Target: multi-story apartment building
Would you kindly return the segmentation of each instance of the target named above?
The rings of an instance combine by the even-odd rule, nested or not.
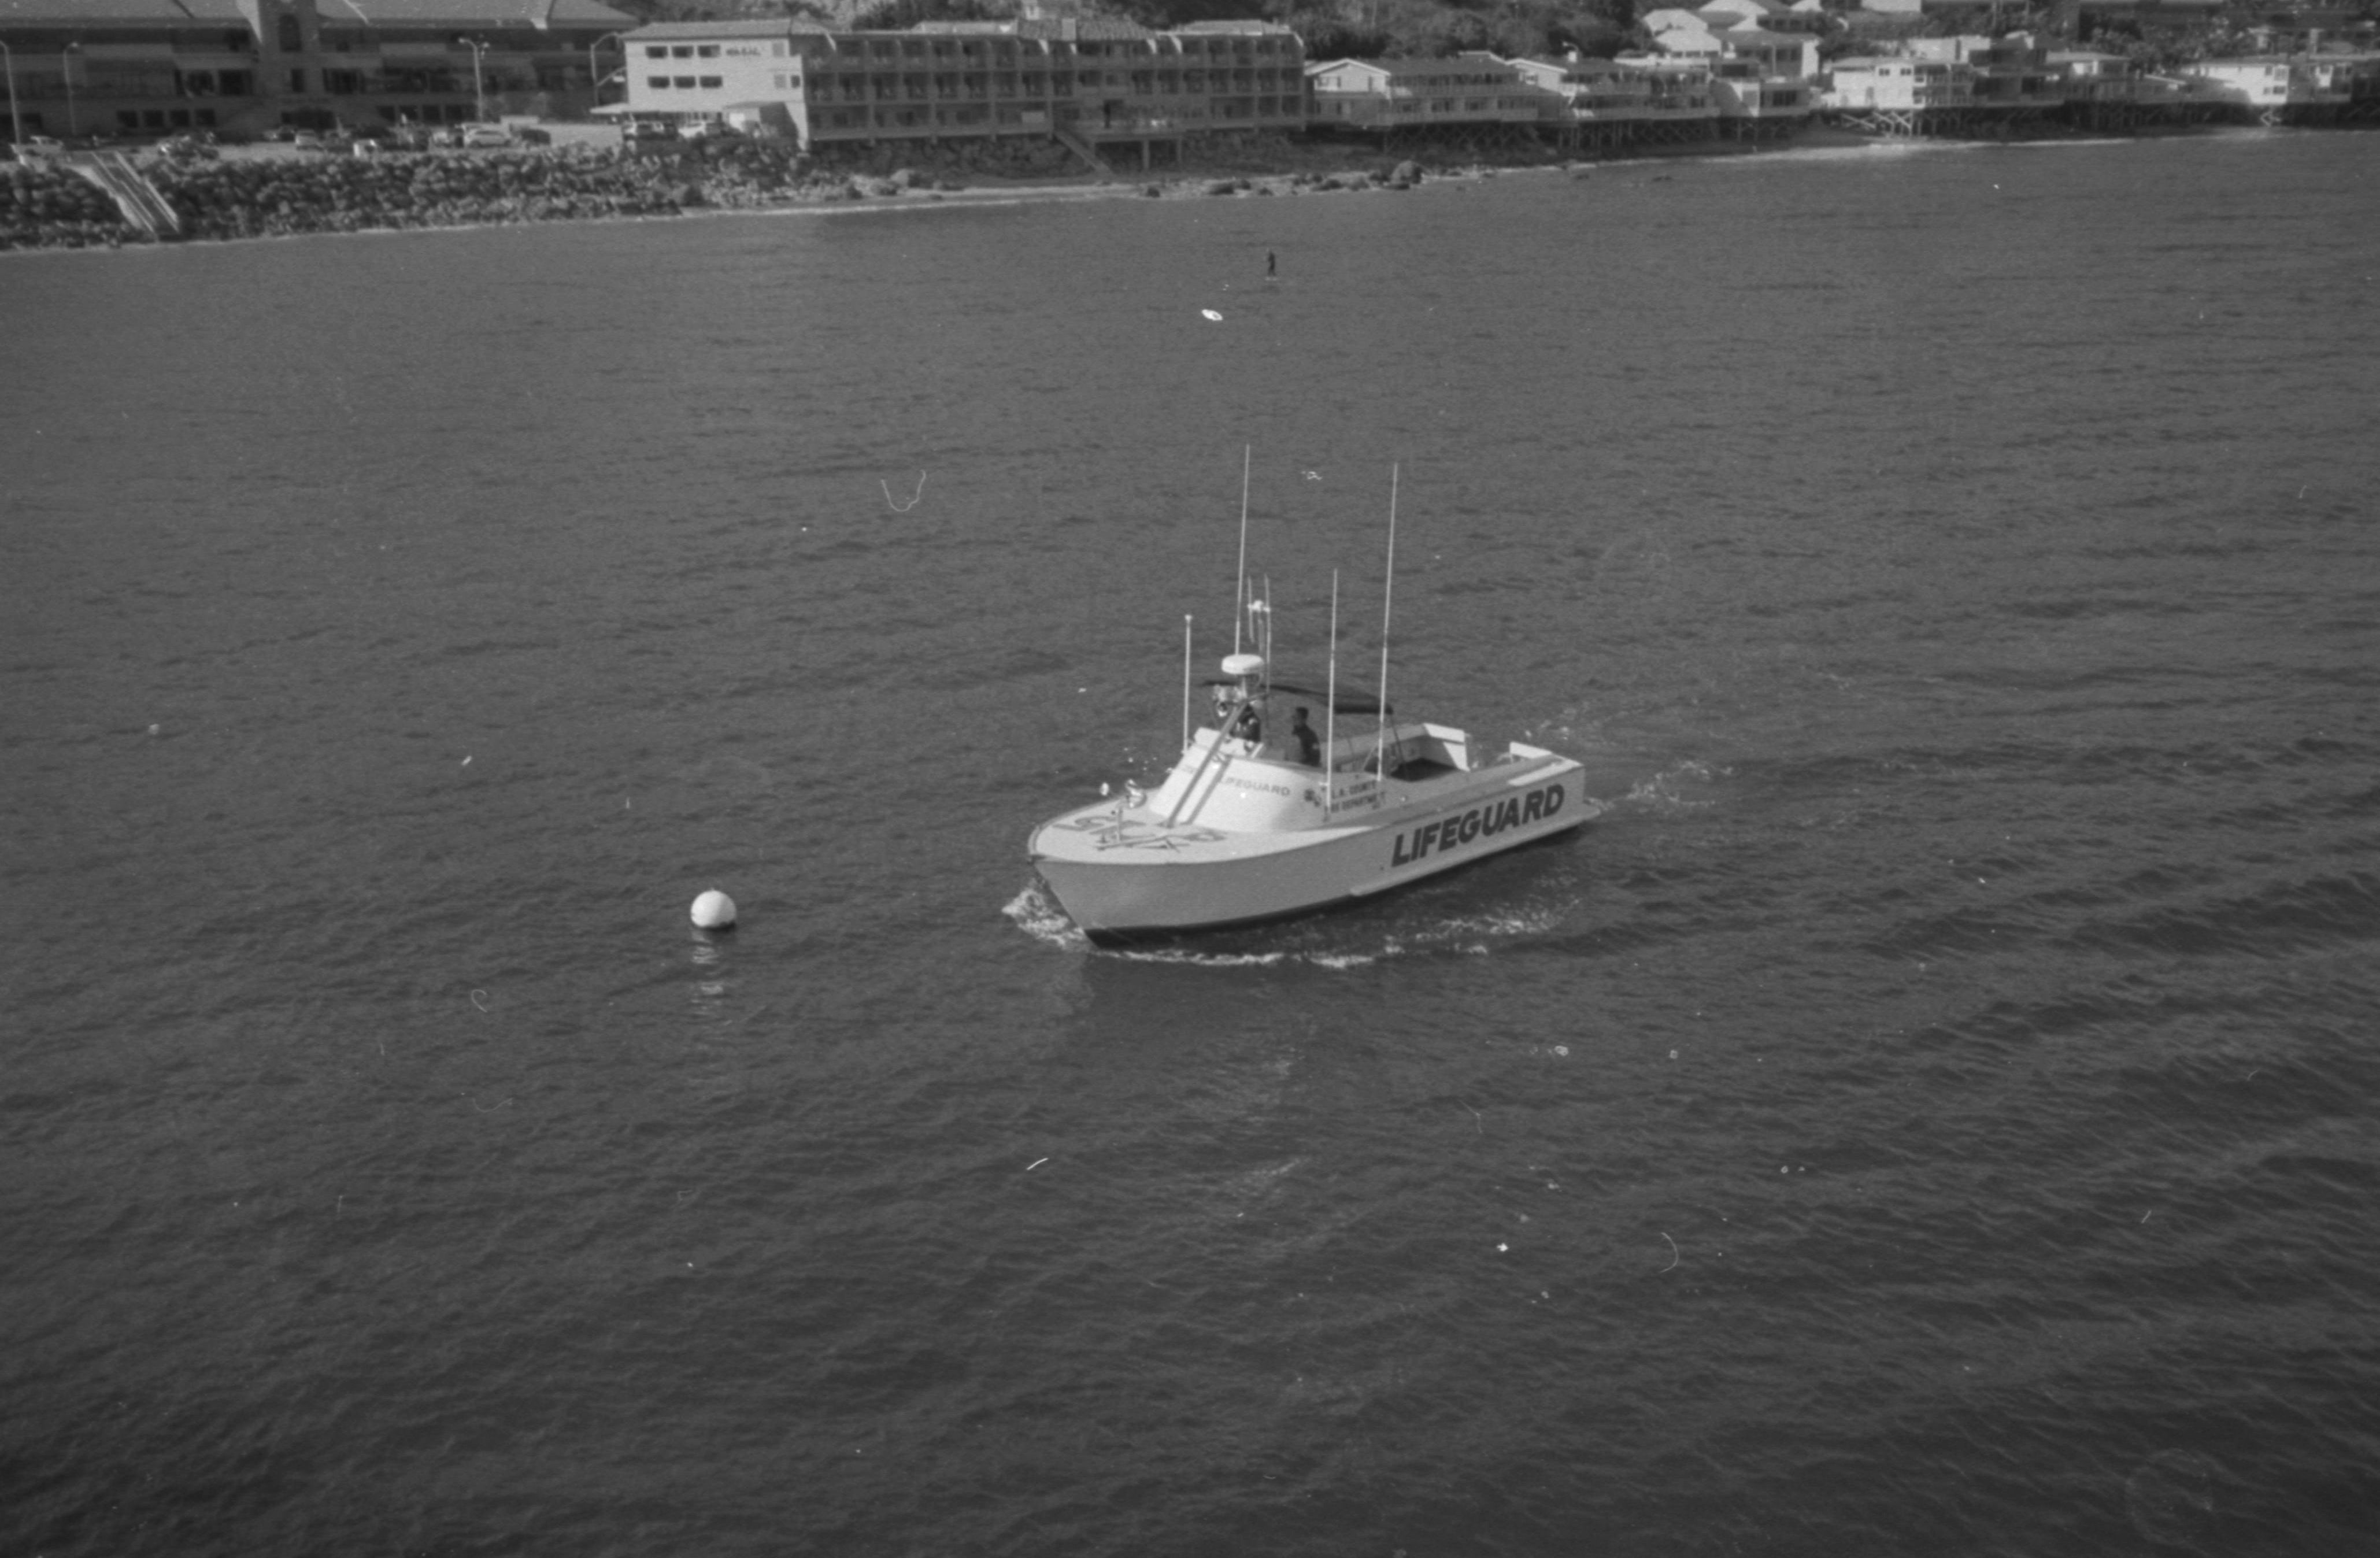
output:
[[[1364,60],[1349,59],[1318,62],[1307,68],[1315,128],[1384,135],[1508,126],[1533,127],[1561,105],[1549,93],[1524,79],[1512,65],[1489,54],[1473,53],[1450,58]]]
[[[795,135],[805,146],[1022,136],[1072,137],[1092,145],[1137,144],[1145,159],[1150,148],[1217,132],[1303,129],[1305,117],[1302,43],[1287,28],[1261,22],[1208,22],[1160,33],[1115,19],[1032,18],[1006,22],[931,24],[908,30],[848,30],[786,19],[655,24],[627,35],[626,102],[604,112],[679,123],[710,120]]]
[[[11,114],[0,114],[0,126],[21,125],[24,133],[67,137],[151,135],[205,128],[242,137],[285,125],[323,128],[399,121],[454,122],[506,112],[561,114],[589,107],[602,45],[636,21],[595,0],[9,0],[0,9]]]

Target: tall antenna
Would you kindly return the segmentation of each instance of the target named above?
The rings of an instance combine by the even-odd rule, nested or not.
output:
[[[1273,652],[1273,615],[1272,607],[1273,594],[1268,573],[1263,579],[1263,600],[1252,607],[1252,615],[1260,611],[1262,619],[1256,651],[1267,661],[1263,683],[1269,689]]]
[[[1192,630],[1193,617],[1185,613],[1184,621],[1184,658],[1182,727],[1183,747],[1186,749],[1189,744],[1192,692]]]
[[[1333,789],[1335,773],[1332,744],[1335,739],[1336,666],[1336,640],[1339,615],[1339,570],[1333,568],[1332,575],[1330,620],[1326,691],[1326,729],[1324,740],[1324,803],[1327,822],[1334,813],[1335,798]]]
[[[1380,782],[1384,785],[1388,776],[1385,770],[1385,745],[1388,729],[1388,702],[1387,699],[1390,623],[1392,605],[1394,561],[1399,468],[1392,463],[1388,548],[1381,643],[1381,663],[1378,694],[1380,710],[1376,743],[1375,769]]]
[[[1249,474],[1252,458],[1252,444],[1244,445],[1243,503],[1240,522],[1239,554],[1235,583],[1233,654],[1241,652],[1243,622],[1246,615],[1246,547],[1248,511]]]

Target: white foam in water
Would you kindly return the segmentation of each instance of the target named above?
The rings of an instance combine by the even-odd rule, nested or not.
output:
[[[1289,960],[1297,955],[1285,952],[1218,954],[1184,946],[1113,949],[1097,948],[1062,910],[1038,880],[1029,883],[1001,910],[1026,933],[1051,946],[1069,951],[1089,951],[1127,960],[1218,967],[1266,966]]]
[[[1089,941],[1048,895],[1038,880],[1029,882],[1001,912],[1026,933],[1050,945],[1075,951],[1087,946]]]
[[[1109,949],[1107,954],[1124,960],[1217,968],[1258,967],[1269,966],[1291,960],[1293,955],[1286,953],[1214,954],[1181,946]]]
[[[1688,799],[1677,792],[1680,782],[1708,784],[1714,775],[1710,766],[1698,761],[1689,760],[1670,770],[1665,770],[1633,786],[1625,797],[1625,802],[1641,805],[1682,809],[1709,806],[1713,801]]]
[[[1548,932],[1579,905],[1575,899],[1451,917],[1417,928],[1404,928],[1383,937],[1377,950],[1332,948],[1224,951],[1189,942],[1121,948],[1096,946],[1064,913],[1039,880],[1029,882],[1001,911],[1027,934],[1055,948],[1137,962],[1228,968],[1300,963],[1338,972],[1403,955],[1456,950],[1471,955],[1488,955],[1496,943]]]

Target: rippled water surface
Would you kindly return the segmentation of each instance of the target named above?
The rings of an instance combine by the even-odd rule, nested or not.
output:
[[[2262,133],[2023,150],[1806,152],[1427,186],[1408,196],[1104,202],[318,239],[0,261],[11,360],[0,390],[0,802],[6,813],[0,1212],[0,1551],[42,1553],[2345,1554],[2378,1545],[2380,1097],[2380,136]],[[1394,694],[1408,708],[1577,756],[1610,812],[1586,831],[1345,914],[1127,956],[1090,951],[1033,883],[1022,845],[1033,822],[1162,764],[1178,736],[1182,615],[1222,653],[1245,444],[1254,552],[1298,659],[1318,660],[1338,567],[1355,660],[1375,654],[1390,464],[1401,467]],[[686,905],[715,884],[744,907],[732,937],[691,932]]]

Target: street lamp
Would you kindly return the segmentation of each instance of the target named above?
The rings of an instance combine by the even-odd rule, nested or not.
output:
[[[0,64],[5,64],[6,88],[10,104],[12,131],[11,141],[12,151],[20,151],[23,140],[20,106],[18,100],[13,75],[13,52],[5,41],[0,41]]]
[[[613,41],[623,41],[624,65],[626,55],[623,32],[612,31],[592,40],[588,45],[590,82],[590,109],[601,107],[601,79],[598,72],[597,51],[602,43]]]
[[[477,118],[480,122],[485,122],[487,117],[482,63],[487,45],[484,42],[460,37],[455,42],[472,50]]]
[[[67,101],[69,139],[79,138],[79,127],[74,96],[73,58],[80,54],[80,44],[69,42],[61,51],[62,74]]]

